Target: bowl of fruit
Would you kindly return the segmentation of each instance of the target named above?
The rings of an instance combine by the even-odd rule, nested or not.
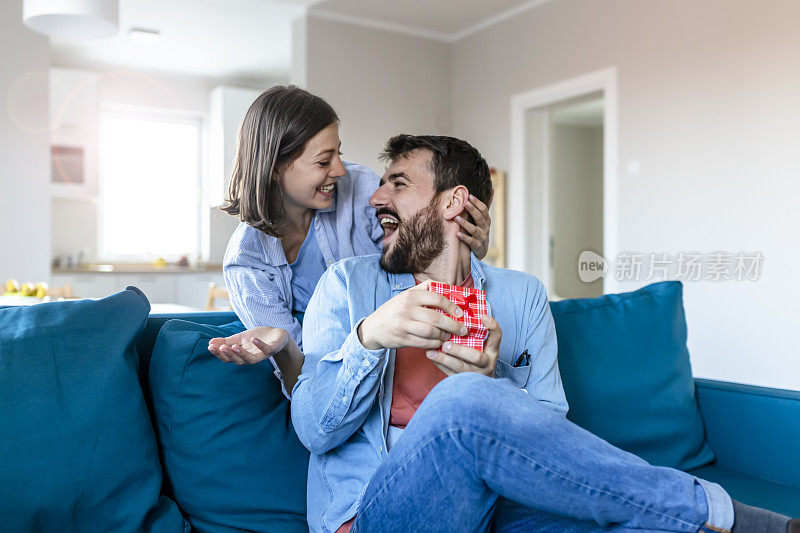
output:
[[[28,282],[20,285],[18,281],[14,279],[6,280],[3,296],[10,296],[31,297],[41,299],[45,298],[48,294],[49,285],[45,282],[32,283]]]

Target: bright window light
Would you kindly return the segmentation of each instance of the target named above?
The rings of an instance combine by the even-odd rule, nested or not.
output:
[[[103,113],[100,124],[99,167],[101,207],[99,230],[101,258],[105,260],[150,260],[160,257],[173,261],[184,255],[195,259],[200,249],[201,178],[200,173],[200,120],[117,113]]]

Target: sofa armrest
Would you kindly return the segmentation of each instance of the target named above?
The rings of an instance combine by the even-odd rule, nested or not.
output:
[[[695,379],[697,399],[705,425],[708,443],[716,455],[716,464],[723,468],[790,486],[800,487],[800,392],[738,384],[704,379]]]

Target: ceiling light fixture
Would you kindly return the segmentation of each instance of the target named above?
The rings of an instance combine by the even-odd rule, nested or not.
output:
[[[117,33],[118,29],[119,9],[118,0],[23,0],[23,20],[26,26],[33,30],[50,36],[75,39],[81,39],[111,37]]]

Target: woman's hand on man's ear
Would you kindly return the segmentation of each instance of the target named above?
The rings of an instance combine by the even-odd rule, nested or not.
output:
[[[463,214],[454,218],[461,227],[458,237],[461,241],[468,245],[474,254],[480,259],[486,256],[488,250],[491,219],[488,206],[471,194],[465,205],[466,210],[472,217],[475,223],[470,223]]]

